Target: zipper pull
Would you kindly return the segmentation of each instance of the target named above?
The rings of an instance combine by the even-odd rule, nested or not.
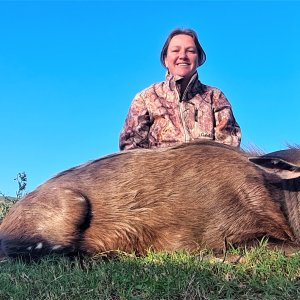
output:
[[[196,122],[198,122],[198,109],[195,109],[194,116],[195,123]]]

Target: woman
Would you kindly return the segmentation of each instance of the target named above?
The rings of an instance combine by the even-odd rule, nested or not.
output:
[[[165,147],[202,138],[238,147],[241,140],[241,130],[235,119],[229,102],[219,89],[202,84],[198,78],[197,68],[205,62],[206,56],[198,40],[196,33],[190,29],[176,29],[170,33],[161,51],[161,62],[168,70],[165,81],[153,84],[136,95],[131,105],[123,128],[120,135],[119,144],[120,150],[125,150],[137,148],[150,148]]]

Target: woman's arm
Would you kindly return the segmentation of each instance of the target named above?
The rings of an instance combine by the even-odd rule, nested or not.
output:
[[[240,146],[241,138],[241,129],[235,119],[230,103],[222,92],[221,92],[214,95],[213,103],[214,103],[215,130],[215,141],[233,146],[238,147]]]
[[[146,107],[145,102],[141,95],[142,94],[137,94],[133,100],[126,118],[125,123],[120,135],[119,140],[119,146],[120,150],[128,150],[136,148],[149,148],[149,142],[148,137],[149,131],[151,124],[149,112]]]

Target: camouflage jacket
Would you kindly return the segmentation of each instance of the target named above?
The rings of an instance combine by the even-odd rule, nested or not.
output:
[[[192,77],[185,91],[180,95],[179,90],[180,78],[179,80],[168,74],[166,80],[152,85],[136,95],[131,105],[123,128],[120,135],[119,144],[120,150],[139,148],[148,148],[165,147],[202,138],[214,140],[218,142],[239,147],[241,139],[241,131],[239,126],[235,120],[230,104],[225,96],[219,89],[202,84],[198,79],[197,71]]]

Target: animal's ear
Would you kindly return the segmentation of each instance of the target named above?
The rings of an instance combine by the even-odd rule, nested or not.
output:
[[[249,161],[253,162],[255,164],[266,172],[275,174],[279,176],[283,179],[289,179],[296,178],[300,176],[300,167],[284,159],[277,156],[277,155],[273,156],[269,154],[265,155],[264,155],[256,157],[249,157]]]

